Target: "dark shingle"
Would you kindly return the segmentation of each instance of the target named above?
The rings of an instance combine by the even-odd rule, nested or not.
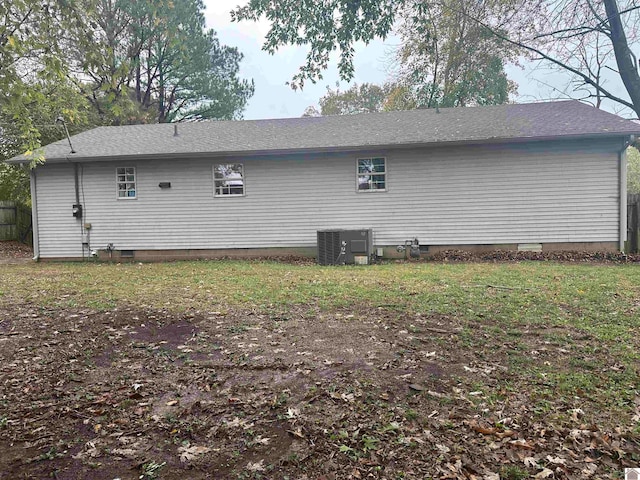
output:
[[[156,124],[96,128],[71,137],[76,153],[70,155],[66,139],[44,147],[47,161],[69,159],[85,160],[135,156],[179,157],[193,155],[262,154],[292,151],[315,151],[448,143],[476,143],[544,139],[563,137],[586,137],[640,135],[640,125],[576,101],[554,102],[467,108],[441,108],[439,113],[432,109],[355,115],[243,121],[219,121],[178,124],[179,136],[174,136],[174,124]],[[15,157],[14,162],[25,158]]]

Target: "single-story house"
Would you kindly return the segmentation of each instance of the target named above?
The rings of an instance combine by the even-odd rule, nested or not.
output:
[[[545,250],[621,250],[626,236],[626,148],[640,133],[640,125],[576,101],[562,101],[467,108],[448,108],[340,116],[99,127],[71,137],[72,151],[67,139],[43,147],[46,162],[31,171],[35,257],[43,259],[78,259],[93,254],[140,259],[196,258],[233,255],[315,254],[317,231],[331,229],[371,229],[376,252],[395,254],[396,247],[415,237],[432,251],[448,248],[541,248]],[[24,164],[30,159],[20,156],[9,161]]]

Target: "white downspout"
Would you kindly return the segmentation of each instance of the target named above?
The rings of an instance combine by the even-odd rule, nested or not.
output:
[[[620,216],[619,223],[620,227],[619,236],[619,250],[624,253],[625,244],[627,237],[627,160],[626,147],[619,152],[620,184],[619,188],[620,194],[620,210],[619,214]]]
[[[30,188],[31,192],[32,214],[32,223],[33,241],[33,245],[34,255],[33,260],[38,261],[39,259],[39,242],[38,223],[37,200],[37,192],[36,177],[35,168],[31,168],[30,173]]]

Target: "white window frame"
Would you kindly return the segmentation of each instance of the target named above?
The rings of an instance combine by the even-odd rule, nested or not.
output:
[[[358,157],[355,162],[356,176],[356,193],[365,193],[386,192],[388,189],[388,165],[387,156],[376,156]],[[359,165],[361,160],[373,160],[375,159],[380,159],[384,160],[384,173],[372,173],[372,175],[380,175],[384,176],[384,189],[360,189],[360,177],[365,175],[361,174],[359,170]]]
[[[245,171],[243,163],[217,163],[212,165],[213,185],[213,193],[215,198],[235,198],[242,197],[246,196],[246,178]],[[225,178],[219,179],[216,178],[216,167],[221,165],[228,165],[239,166],[241,175],[242,185],[242,193],[219,193],[216,183],[218,181],[224,182],[226,180]],[[225,187],[230,190],[232,186]]]
[[[136,167],[127,166],[125,167],[116,167],[116,198],[119,200],[135,200],[138,198],[137,181],[137,174]],[[120,196],[120,192],[123,191],[127,193],[131,191],[126,185],[129,184],[133,184],[133,188],[134,196],[125,195],[127,196]],[[127,177],[132,174],[133,176],[133,181],[127,181]],[[125,190],[120,190],[120,185],[125,183]],[[122,169],[125,173],[119,173]],[[121,177],[125,177],[123,182]],[[128,172],[132,171],[132,173]]]

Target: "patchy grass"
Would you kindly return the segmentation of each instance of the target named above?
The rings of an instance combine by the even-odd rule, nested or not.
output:
[[[640,267],[632,265],[575,265],[540,262],[447,264],[405,263],[339,268],[269,262],[214,261],[158,264],[32,264],[4,266],[0,281],[0,446],[9,451],[0,465],[12,478],[21,475],[104,478],[178,478],[206,478],[211,471],[221,478],[435,478],[528,478],[536,474],[567,478],[619,478],[623,467],[640,464],[639,427]]]

